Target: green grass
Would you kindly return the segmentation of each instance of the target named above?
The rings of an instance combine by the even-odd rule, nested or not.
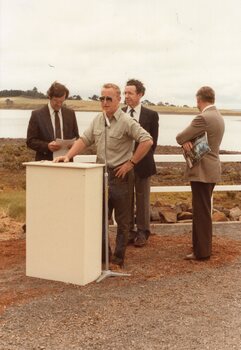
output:
[[[0,211],[6,212],[9,216],[18,221],[24,222],[25,221],[26,211],[26,195],[25,191],[8,191],[6,192],[0,192]]]

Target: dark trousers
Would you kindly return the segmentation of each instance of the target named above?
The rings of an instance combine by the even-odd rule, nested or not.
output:
[[[192,196],[193,217],[192,228],[192,235],[193,251],[196,257],[200,259],[210,257],[212,250],[212,222],[211,203],[212,193],[216,183],[191,182]]]
[[[109,215],[110,217],[114,208],[115,218],[117,225],[116,245],[115,247],[114,256],[124,260],[126,247],[128,242],[129,229],[130,217],[130,201],[129,190],[131,182],[133,182],[133,171],[128,172],[124,178],[117,178],[115,175],[114,169],[108,169],[108,203]],[[105,252],[105,223],[103,218],[103,231],[102,250],[102,259],[104,262]],[[105,213],[103,209],[103,217],[104,218]],[[109,247],[110,254],[111,252]]]
[[[150,232],[150,181],[151,177],[141,178],[136,172],[134,175],[134,185],[130,192],[131,198],[131,213],[130,230],[134,230],[135,221],[134,220],[134,208],[136,203],[136,221],[137,231],[143,231],[146,235],[148,239]]]

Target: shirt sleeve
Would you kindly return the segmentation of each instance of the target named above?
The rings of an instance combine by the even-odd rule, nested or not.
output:
[[[140,143],[148,140],[152,140],[152,138],[150,134],[142,127],[140,125],[137,121],[134,120],[130,117],[128,121],[128,132],[131,137],[137,142]]]
[[[93,120],[87,129],[86,129],[80,137],[88,148],[90,146],[94,143],[95,140],[94,139],[94,122]]]

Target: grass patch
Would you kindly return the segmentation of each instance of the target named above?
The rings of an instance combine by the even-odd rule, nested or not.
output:
[[[24,191],[10,191],[6,192],[1,192],[0,195],[0,210],[4,211],[5,212],[12,218],[17,220],[18,221],[24,222],[25,221],[26,213],[26,192]]]
[[[184,202],[190,205],[191,207],[191,193],[182,192],[176,193],[171,192],[169,193],[151,193],[150,196],[150,203],[153,204],[156,202],[158,202],[162,204],[163,205],[174,205],[178,203]]]

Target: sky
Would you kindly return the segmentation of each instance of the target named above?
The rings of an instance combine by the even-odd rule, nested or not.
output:
[[[195,106],[195,93],[202,86],[207,85],[213,87],[216,93],[216,103],[219,108],[241,109],[241,0],[87,0],[0,0],[0,90],[9,89],[19,89],[26,90],[36,88],[45,94],[52,82],[57,80],[68,87],[71,95],[77,94],[85,98],[94,94],[99,95],[101,87],[104,83],[111,82],[120,86],[122,91],[128,79],[133,78],[141,80],[146,88],[145,98],[155,103],[166,102],[177,105]]]

